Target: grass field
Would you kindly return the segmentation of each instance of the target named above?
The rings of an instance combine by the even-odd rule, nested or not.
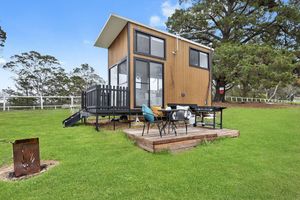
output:
[[[8,142],[18,138],[39,137],[42,160],[53,159],[61,162],[58,166],[45,173],[30,179],[16,182],[0,182],[0,199],[111,199],[271,199],[300,199],[300,108],[271,109],[251,108],[231,108],[224,111],[224,124],[226,128],[240,129],[241,137],[234,139],[224,139],[199,146],[194,149],[176,154],[167,153],[151,154],[138,148],[119,131],[102,131],[98,133],[91,126],[78,126],[70,128],[62,128],[61,121],[70,114],[68,110],[30,111],[0,112],[0,165],[11,163],[12,145]]]

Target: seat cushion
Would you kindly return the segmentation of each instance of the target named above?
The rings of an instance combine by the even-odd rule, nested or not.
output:
[[[154,122],[154,115],[152,111],[148,106],[144,105],[142,105],[142,109],[143,115],[146,121],[150,122],[150,123]]]
[[[164,116],[163,112],[159,111],[161,110],[161,107],[157,106],[151,106],[151,110],[153,111],[154,115],[154,116],[159,117],[163,117]]]

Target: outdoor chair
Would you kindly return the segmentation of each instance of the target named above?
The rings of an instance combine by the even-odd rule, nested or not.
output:
[[[160,137],[162,137],[162,132],[163,130],[165,134],[165,131],[163,127],[163,121],[162,117],[158,116],[155,116],[153,112],[150,108],[145,105],[142,105],[142,111],[144,118],[144,123],[142,135],[143,137],[145,129],[147,123],[147,134],[149,133],[149,129],[151,124],[156,124],[159,131]]]
[[[191,118],[191,113],[188,106],[178,106],[176,107],[177,111],[173,112],[172,115],[171,117],[170,115],[170,121],[172,128],[173,131],[174,129],[175,135],[177,135],[176,128],[177,128],[175,123],[178,122],[184,122],[186,134],[187,134],[187,132],[189,121],[190,116]]]

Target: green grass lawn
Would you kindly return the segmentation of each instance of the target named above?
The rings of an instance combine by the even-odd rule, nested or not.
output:
[[[16,139],[32,137],[40,137],[41,159],[54,159],[60,161],[59,165],[47,172],[33,178],[16,182],[6,182],[0,181],[0,199],[111,199],[271,199],[300,199],[300,108],[272,109],[235,108],[225,109],[224,124],[226,128],[239,129],[241,134],[240,138],[219,140],[212,143],[201,145],[194,149],[176,154],[165,153],[153,154],[140,149],[124,136],[122,132],[104,131],[97,132],[90,126],[78,126],[70,128],[62,128],[61,121],[70,114],[68,110],[28,111],[0,112],[0,165],[11,163],[12,157],[12,145],[6,142]]]

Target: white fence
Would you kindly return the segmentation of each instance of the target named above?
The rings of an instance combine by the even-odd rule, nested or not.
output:
[[[79,96],[0,96],[0,108],[2,111],[6,111],[20,109],[51,109],[64,108],[68,108],[72,109],[81,107],[81,97]],[[26,99],[30,99],[34,100],[34,104],[33,102],[32,105],[19,105],[11,104],[9,101],[13,99],[15,100]],[[64,103],[58,104],[57,101],[64,101]]]
[[[229,96],[225,96],[225,100],[231,102],[250,102],[267,103],[294,103],[289,100],[270,99],[260,98],[243,97]]]

